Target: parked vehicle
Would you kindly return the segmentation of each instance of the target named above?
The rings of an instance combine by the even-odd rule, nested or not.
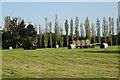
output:
[[[24,50],[30,50],[38,48],[37,47],[37,43],[34,41],[30,42],[25,42],[23,45]]]

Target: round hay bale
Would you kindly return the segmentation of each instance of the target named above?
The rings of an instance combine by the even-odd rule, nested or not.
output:
[[[85,44],[88,45],[90,44],[90,40],[86,39]]]
[[[59,45],[55,45],[55,48],[59,48]]]
[[[100,48],[107,48],[108,46],[108,44],[106,43],[102,43],[101,45],[100,43]]]
[[[9,49],[11,50],[12,48],[10,45]]]
[[[80,46],[81,44],[80,40],[76,40],[76,46]]]
[[[85,40],[81,40],[81,45],[85,45]]]
[[[76,48],[75,44],[70,44],[68,47],[68,49],[72,49]]]

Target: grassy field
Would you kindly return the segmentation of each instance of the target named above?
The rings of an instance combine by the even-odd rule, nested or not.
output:
[[[117,78],[118,76],[118,46],[109,46],[109,47],[105,49],[101,49],[98,47],[93,48],[95,49],[76,49],[58,48],[59,49],[51,48],[45,48],[34,50],[12,49],[14,50],[3,50],[2,53],[2,62],[3,62],[2,66],[3,74],[3,78]]]

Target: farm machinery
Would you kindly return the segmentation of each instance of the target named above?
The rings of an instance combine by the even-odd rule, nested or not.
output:
[[[69,42],[68,49],[79,48],[94,48],[96,46],[100,46],[100,48],[107,48],[108,46],[108,44],[106,43],[90,43],[90,40],[86,39],[87,40],[78,40],[74,41],[76,40],[70,41]]]
[[[90,40],[86,39],[87,40],[78,40],[74,41],[76,40],[70,41],[69,42],[68,49],[79,48],[93,48],[97,45],[98,46],[100,46],[100,48],[108,48],[106,47],[107,43],[91,43]]]
[[[82,48],[94,48],[95,46],[95,44],[90,44],[90,42],[87,38],[87,40],[78,40],[74,41],[74,40],[69,42],[68,50],[69,49],[74,48],[79,48],[77,47]]]

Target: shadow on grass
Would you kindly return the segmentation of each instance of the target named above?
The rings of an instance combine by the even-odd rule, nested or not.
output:
[[[120,50],[108,50],[104,51],[84,51],[82,52],[93,53],[98,53],[111,54],[120,54]]]

